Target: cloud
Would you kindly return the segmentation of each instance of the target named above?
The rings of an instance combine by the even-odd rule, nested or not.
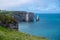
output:
[[[43,1],[38,1],[36,6],[35,4],[35,6],[30,8],[31,11],[31,9],[36,11],[39,12],[59,12],[60,10],[60,4],[58,0],[47,0],[49,1],[45,0],[46,1],[41,0]],[[40,2],[40,3],[39,4],[39,2]],[[37,5],[38,5],[38,6],[37,7]]]
[[[15,10],[19,10],[23,11],[21,10],[26,11],[39,12],[53,12],[51,11],[56,12],[60,11],[60,2],[59,4],[60,1],[58,0],[0,0],[0,9]]]
[[[49,5],[46,7],[38,7],[37,10],[43,11],[41,10],[46,11],[58,10],[60,9],[59,6],[53,4]]]
[[[0,0],[0,9],[6,9],[10,7],[13,7],[18,5],[22,6],[20,5],[26,4],[30,2],[30,0]]]

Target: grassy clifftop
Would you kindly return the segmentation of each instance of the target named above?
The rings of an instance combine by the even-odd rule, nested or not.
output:
[[[16,31],[10,29],[4,28],[0,26],[0,40],[48,40],[46,38],[42,37],[33,36],[31,35],[20,32]]]

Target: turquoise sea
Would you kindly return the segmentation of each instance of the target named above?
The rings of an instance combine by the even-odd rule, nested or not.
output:
[[[36,21],[32,22],[28,23],[29,22],[23,22],[19,23],[19,31],[27,33],[32,35],[45,37],[49,39],[50,40],[60,40],[60,14],[35,14],[35,16],[38,15],[40,19],[37,23]]]

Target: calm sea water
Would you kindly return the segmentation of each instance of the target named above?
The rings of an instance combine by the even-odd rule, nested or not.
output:
[[[23,23],[25,22],[19,23],[19,31],[27,33],[32,35],[45,37],[49,39],[50,40],[60,40],[60,14],[37,14],[34,16],[38,15],[40,19],[40,21],[38,22],[35,21],[31,23]]]

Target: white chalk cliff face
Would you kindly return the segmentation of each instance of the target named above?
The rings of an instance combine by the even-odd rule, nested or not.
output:
[[[17,11],[19,12],[14,11],[12,14],[12,16],[20,22],[33,22],[34,20],[34,13],[29,12],[25,12]]]
[[[30,17],[28,15],[30,14],[26,14],[26,21],[30,20],[29,19],[28,17]]]

